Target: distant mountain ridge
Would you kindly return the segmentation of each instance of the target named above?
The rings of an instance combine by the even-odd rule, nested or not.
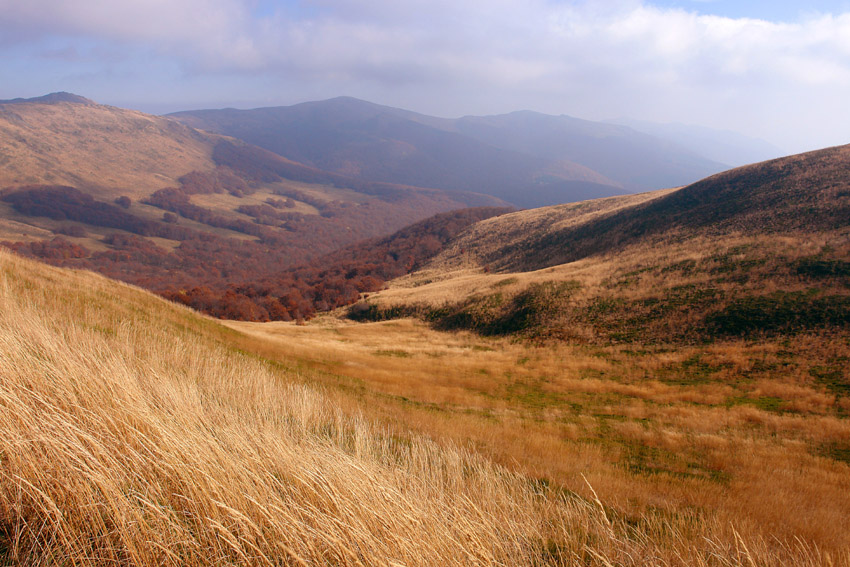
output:
[[[607,123],[623,125],[654,136],[672,141],[712,160],[735,167],[777,158],[788,154],[779,148],[761,139],[749,137],[736,132],[678,123],[657,123],[624,118],[606,121]]]
[[[231,109],[186,111],[168,115],[196,128],[236,137],[296,161],[361,179],[489,194],[523,207],[533,207],[687,184],[727,168],[722,164],[705,159],[672,143],[624,127],[525,111],[499,116],[443,119],[345,97],[288,106],[241,110]]]

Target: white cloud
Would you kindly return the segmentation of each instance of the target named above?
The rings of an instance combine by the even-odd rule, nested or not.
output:
[[[266,78],[250,85],[264,84],[269,96],[276,87],[292,94],[300,83],[303,93],[353,94],[439,114],[496,112],[528,107],[595,118],[629,114],[638,118],[700,122],[778,138],[784,129],[799,132],[807,124],[814,140],[818,124],[830,114],[850,131],[850,118],[837,101],[850,97],[850,15],[813,15],[792,24],[708,16],[681,9],[663,9],[638,0],[579,2],[548,0],[290,0],[262,18],[253,17],[255,2],[248,0],[75,0],[0,0],[0,34],[20,44],[42,35],[69,37],[65,46],[51,46],[58,53],[74,47],[74,37],[145,49],[174,61],[194,75],[241,72]]]

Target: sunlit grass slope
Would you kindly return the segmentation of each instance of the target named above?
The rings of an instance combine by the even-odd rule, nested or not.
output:
[[[625,520],[610,515],[597,499],[545,492],[539,483],[508,473],[478,457],[407,434],[377,429],[362,418],[335,410],[339,395],[318,392],[306,383],[310,379],[227,346],[245,340],[215,323],[139,290],[86,273],[50,268],[0,252],[0,525],[0,563],[26,565],[653,565],[828,564],[831,558],[813,547],[736,536],[731,526],[703,522],[693,514]]]
[[[361,420],[336,413],[327,398],[257,360],[223,346],[229,330],[140,291],[90,274],[51,269],[0,252],[0,529],[0,557],[13,564],[108,565],[336,564],[343,565],[536,564],[546,560],[547,541],[559,541],[566,508],[554,506],[532,491],[528,483],[461,452],[441,449],[419,438],[390,440]]]

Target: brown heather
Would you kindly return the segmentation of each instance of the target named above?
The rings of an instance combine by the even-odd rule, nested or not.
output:
[[[232,346],[253,344],[245,337],[146,293],[88,273],[49,268],[0,251],[0,562],[12,565],[724,565],[849,565],[847,552],[831,551],[805,540],[762,538],[694,509],[627,517],[605,505],[586,484],[581,495],[546,489],[545,484],[501,468],[472,453],[396,428],[378,426],[373,418],[381,414],[341,388],[316,389],[325,376],[312,370],[267,362]]]

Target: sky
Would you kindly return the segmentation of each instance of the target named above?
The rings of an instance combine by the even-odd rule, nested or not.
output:
[[[0,0],[0,99],[35,96],[66,90],[103,103],[155,113],[204,108],[277,106],[344,95],[448,118],[526,110],[597,120],[620,118],[691,124],[731,130],[766,140],[791,153],[850,142],[850,0],[793,2],[712,0],[123,0]]]

